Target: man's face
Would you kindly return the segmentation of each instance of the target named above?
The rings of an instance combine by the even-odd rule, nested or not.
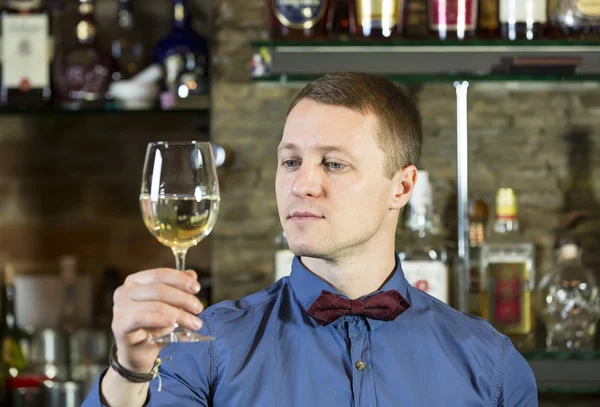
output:
[[[383,232],[383,224],[388,232],[391,222],[397,222],[397,214],[389,210],[394,194],[393,181],[384,175],[385,154],[377,144],[378,119],[372,114],[365,116],[348,108],[325,105],[309,100],[302,100],[297,104],[288,117],[278,152],[278,166],[276,176],[276,194],[280,219],[291,249],[297,255],[332,260],[366,247],[365,243],[374,240],[393,238],[393,233]]]

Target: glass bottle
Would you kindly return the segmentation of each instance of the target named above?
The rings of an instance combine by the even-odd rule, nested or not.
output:
[[[132,0],[120,0],[120,6],[118,16],[119,31],[118,36],[111,44],[112,55],[119,65],[119,72],[115,80],[124,79],[129,79],[141,71],[145,66],[145,52],[140,32],[135,25],[135,14],[132,8]]]
[[[209,95],[210,91],[210,85],[207,70],[207,64],[206,55],[187,52],[185,55],[185,63],[184,68],[178,76],[176,82],[177,94],[179,98],[186,98],[191,95]]]
[[[600,1],[596,0],[561,0],[556,7],[556,13],[555,17],[557,24],[561,29],[564,34],[570,37],[592,37],[597,38],[600,34]]]
[[[330,8],[328,12],[327,31],[330,38],[335,39],[342,39],[346,40],[356,37],[356,4],[355,0],[332,0]]]
[[[499,0],[480,0],[479,7],[479,12],[477,32],[478,37],[491,38],[499,37],[500,33],[499,12]]]
[[[2,288],[1,292],[2,312],[1,330],[2,344],[2,368],[0,371],[0,381],[2,388],[2,399],[7,400],[6,387],[6,381],[16,377],[26,368],[27,362],[23,351],[20,344],[23,334],[18,326],[15,307],[16,302],[15,297],[16,292],[14,284],[15,272],[13,265],[9,263],[5,263],[2,275]]]
[[[421,38],[429,36],[430,33],[429,28],[428,5],[429,0],[405,0],[405,14],[406,12],[405,25],[403,30],[403,34],[408,37],[415,38]]]
[[[402,240],[402,246],[399,251],[402,269],[408,282],[415,287],[433,296],[446,304],[450,304],[450,280],[448,262],[448,254],[439,223],[435,216],[433,201],[433,195],[428,172],[419,170],[418,179],[413,191],[408,208],[409,212],[407,225],[408,233]]]
[[[192,53],[197,56],[196,61],[207,61],[205,65],[205,74],[209,76],[209,51],[207,39],[197,34],[194,30],[191,23],[191,16],[188,5],[187,0],[172,0],[173,10],[173,24],[170,32],[158,41],[154,49],[154,61],[162,65],[165,71],[165,78],[162,88],[161,103],[163,109],[170,109],[175,103],[175,97],[178,91],[177,79],[186,66],[186,55]]]
[[[500,0],[500,24],[502,37],[509,40],[514,40],[521,39],[530,40],[539,38],[543,36],[547,21],[547,0]]]
[[[485,230],[487,225],[488,213],[488,206],[483,200],[476,200],[471,202],[469,210],[469,279],[468,302],[468,312],[472,315],[481,316],[481,305],[480,300],[482,272],[480,267],[481,255],[481,248],[485,241]]]
[[[556,264],[553,270],[542,279],[537,291],[537,303],[539,307],[539,312],[546,325],[547,330],[546,347],[548,351],[593,351],[597,325],[600,316],[600,289],[592,271],[584,266],[582,262],[582,249],[575,240],[570,238],[559,241],[556,251]]]
[[[75,27],[75,37],[72,45],[60,50],[56,57],[55,76],[55,82],[58,95],[61,101],[61,106],[67,109],[74,110],[89,108],[103,108],[109,96],[108,92],[113,75],[118,69],[114,60],[109,53],[105,52],[100,45],[97,36],[97,28],[94,15],[95,11],[94,0],[78,0],[79,4]]]
[[[0,15],[1,31],[1,54],[2,68],[0,94],[0,104],[2,108],[18,110],[43,108],[49,106],[52,97],[51,86],[51,62],[52,48],[51,41],[52,25],[49,11],[42,6],[41,0],[8,0]]]
[[[401,34],[403,25],[403,21],[404,1],[392,0],[356,0],[356,9],[358,29],[358,35],[364,38],[389,38],[396,34]]]
[[[533,244],[521,233],[518,219],[517,200],[515,192],[509,188],[502,188],[497,191],[496,202],[496,219],[481,249],[481,268],[483,276],[481,303],[481,316],[489,321],[497,330],[511,338],[515,347],[520,350],[526,350],[535,348],[535,317],[534,302],[532,296],[535,284],[535,249]]]
[[[293,261],[294,257],[294,253],[290,249],[288,245],[286,236],[283,231],[277,235],[275,241],[276,245],[275,258],[275,273],[274,282],[285,276],[289,276],[291,272],[291,268]]]
[[[294,1],[284,0],[265,0],[269,16],[271,39],[299,40],[304,40],[320,38],[325,38],[327,34],[327,13],[329,4],[329,0],[298,0]]]
[[[457,39],[462,40],[474,36],[477,28],[477,8],[478,4],[477,0],[429,0],[429,26],[431,31],[442,40],[451,39]]]
[[[78,328],[77,314],[76,310],[77,276],[77,259],[72,256],[62,256],[59,260],[59,264],[60,276],[62,284],[63,292],[59,321],[59,328],[66,338],[72,338]],[[72,365],[70,347],[69,345],[70,339],[65,342],[65,355],[67,355],[67,377],[72,378]]]

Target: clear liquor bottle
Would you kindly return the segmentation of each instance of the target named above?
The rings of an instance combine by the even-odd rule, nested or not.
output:
[[[574,239],[562,239],[557,246],[556,253],[556,264],[554,270],[542,279],[537,291],[537,303],[540,315],[544,321],[547,329],[546,344],[547,351],[593,351],[597,325],[600,316],[600,289],[591,270],[585,267],[582,262],[582,249]]]
[[[450,304],[450,297],[448,255],[441,229],[435,217],[432,189],[427,171],[419,171],[419,177],[412,194],[408,209],[410,211],[407,224],[408,234],[402,241],[403,247],[399,253],[402,269],[408,282],[415,287],[433,296],[446,304]]]
[[[534,304],[532,299],[535,283],[535,246],[520,232],[517,208],[517,198],[515,192],[509,188],[502,188],[497,191],[496,202],[496,218],[484,244],[481,249],[481,268],[483,275],[481,306],[481,316],[486,319],[497,329],[511,339],[515,347],[520,350],[526,350],[535,348],[535,323]]]
[[[552,17],[566,36],[573,37],[581,37],[585,38],[590,37],[597,38],[600,34],[600,1],[596,0],[560,0],[553,10],[554,14]]]

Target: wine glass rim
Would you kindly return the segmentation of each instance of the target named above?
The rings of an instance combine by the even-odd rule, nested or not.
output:
[[[169,145],[178,146],[201,145],[210,145],[211,143],[212,142],[204,141],[200,141],[192,140],[190,141],[160,141],[150,142],[149,145],[156,146],[166,146],[168,147]]]

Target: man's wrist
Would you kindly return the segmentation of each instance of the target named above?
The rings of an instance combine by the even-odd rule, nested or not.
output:
[[[113,344],[110,351],[109,356],[109,364],[112,369],[120,376],[130,382],[135,383],[143,383],[150,382],[156,376],[160,362],[160,358],[157,358],[155,362],[150,371],[146,373],[138,372],[129,369],[121,364],[118,359],[117,350],[116,344]]]

